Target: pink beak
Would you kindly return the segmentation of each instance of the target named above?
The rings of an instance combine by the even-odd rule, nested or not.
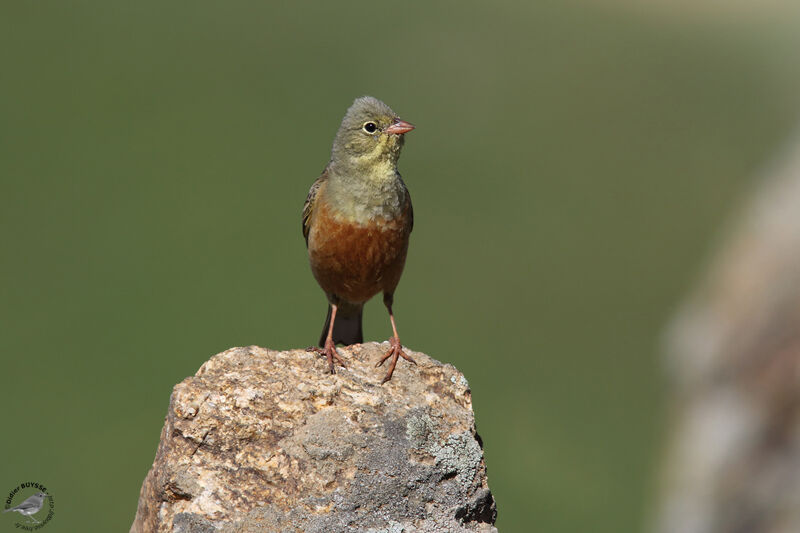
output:
[[[393,124],[386,128],[385,132],[391,134],[403,134],[408,132],[414,129],[416,127],[410,123],[397,118]]]

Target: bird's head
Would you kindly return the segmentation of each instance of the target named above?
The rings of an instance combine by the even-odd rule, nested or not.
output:
[[[404,134],[414,129],[413,125],[398,118],[391,108],[381,101],[371,96],[366,96],[356,99],[346,113],[339,128],[333,144],[332,157],[335,164],[352,168],[365,168],[388,165],[394,168],[404,142]]]

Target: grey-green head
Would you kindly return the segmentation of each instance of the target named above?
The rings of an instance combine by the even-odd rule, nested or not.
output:
[[[334,141],[332,151],[332,160],[335,166],[350,168],[367,168],[375,166],[395,165],[404,142],[404,134],[414,129],[413,125],[398,118],[389,106],[374,97],[365,96],[356,99],[345,114]]]

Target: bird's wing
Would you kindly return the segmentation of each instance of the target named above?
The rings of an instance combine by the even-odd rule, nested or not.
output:
[[[302,214],[302,230],[307,246],[310,227],[311,218],[315,204],[317,194],[322,184],[328,179],[327,167],[318,179],[312,184],[304,204]]]
[[[41,506],[41,499],[34,497],[30,497],[14,508],[13,510],[27,510],[34,509]]]
[[[406,201],[408,206],[408,215],[409,219],[408,224],[409,225],[408,232],[411,233],[413,229],[414,221],[413,205],[412,204],[410,194],[407,188],[405,190]]]

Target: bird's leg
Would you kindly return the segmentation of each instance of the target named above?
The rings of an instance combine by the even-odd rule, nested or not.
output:
[[[381,384],[385,383],[391,379],[398,360],[401,357],[416,365],[415,361],[403,351],[402,345],[399,338],[392,310],[393,295],[388,294],[384,294],[384,302],[388,310],[393,331],[393,337],[389,339],[390,344],[390,348],[376,366],[381,366],[387,359],[391,358],[388,370],[386,375],[382,380]]]
[[[341,366],[346,368],[345,364],[338,354],[332,339],[332,335],[337,309],[336,305],[331,304],[332,311],[331,318],[324,348],[312,347],[307,348],[308,351],[313,351],[321,355],[325,355],[328,361],[330,373],[335,375],[334,358]]]

